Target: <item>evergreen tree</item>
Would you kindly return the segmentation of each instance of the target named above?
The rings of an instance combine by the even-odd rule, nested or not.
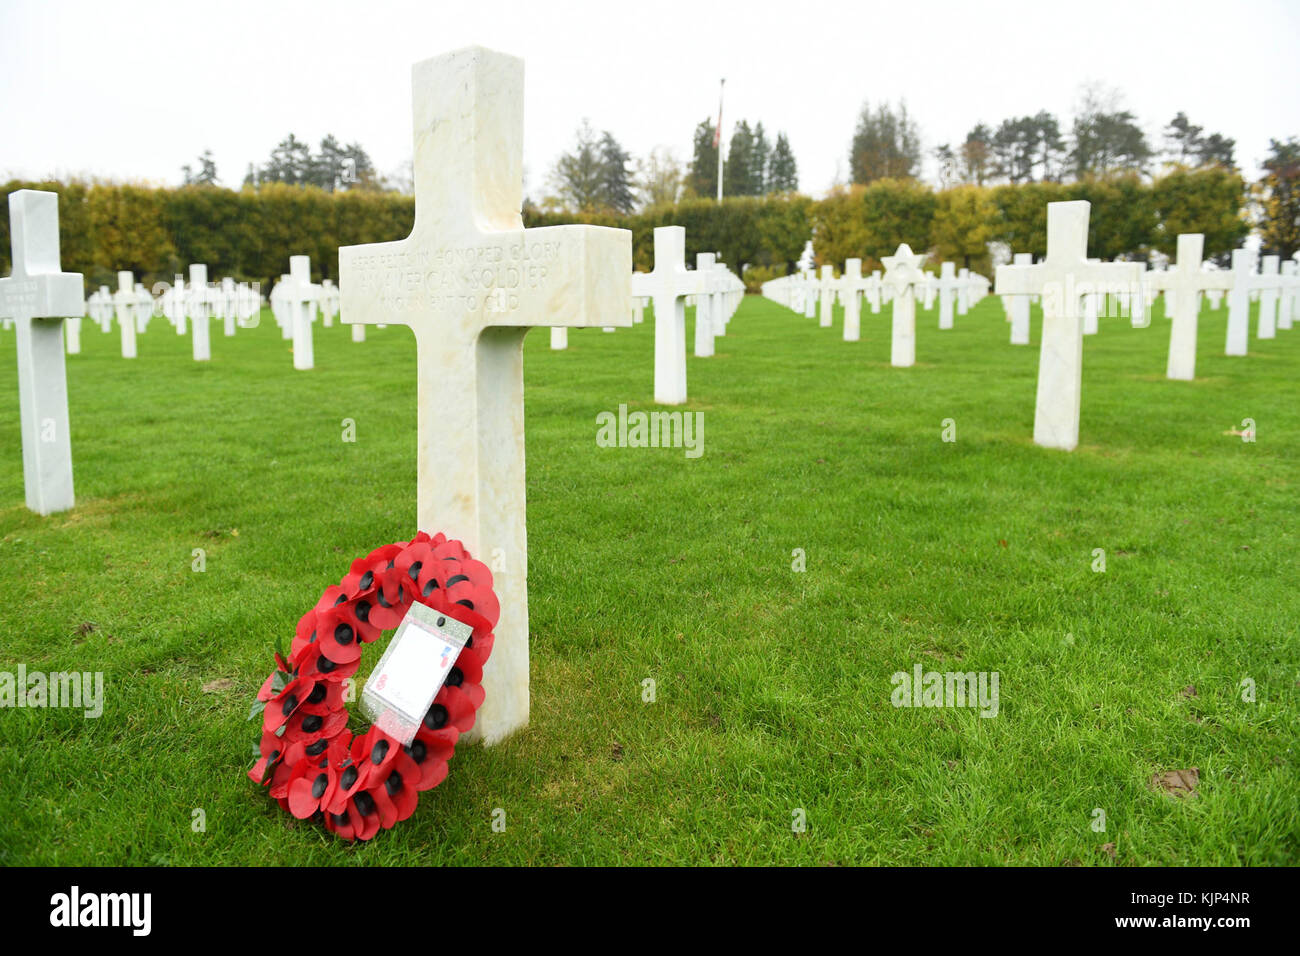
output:
[[[752,145],[751,160],[750,194],[762,196],[770,192],[769,174],[771,147],[767,140],[762,122],[758,121],[754,128]]]
[[[622,213],[632,213],[636,204],[631,170],[629,168],[630,156],[608,130],[602,136],[600,149],[601,167],[601,189],[600,202],[603,207]]]
[[[741,120],[734,129],[724,171],[724,196],[734,196],[751,195],[753,175],[752,167],[753,149],[753,135],[747,121]]]
[[[706,119],[697,125],[694,135],[693,148],[693,156],[687,176],[686,186],[690,193],[703,198],[715,198],[717,189],[718,146],[714,144],[716,128],[712,120]]]
[[[778,193],[788,193],[798,191],[798,182],[797,165],[785,132],[780,132],[778,136],[770,158],[767,184],[769,192]]]

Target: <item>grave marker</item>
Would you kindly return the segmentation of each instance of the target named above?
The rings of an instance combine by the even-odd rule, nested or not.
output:
[[[1078,444],[1083,338],[1081,322],[1081,297],[1100,288],[1139,290],[1143,266],[1135,263],[1091,263],[1086,257],[1090,204],[1086,201],[1048,203],[1048,252],[1044,261],[1033,265],[1000,265],[996,271],[998,294],[1042,294],[1043,319],[1033,441],[1044,447],[1073,450]]]
[[[494,552],[504,556],[493,577],[501,608],[494,651],[484,673],[485,698],[473,736],[491,744],[527,723],[529,710],[526,504],[522,365],[524,336],[531,327],[630,325],[631,232],[577,224],[524,230],[522,220],[523,60],[475,47],[420,62],[413,69],[415,224],[408,239],[339,249],[342,316],[347,324],[407,324],[415,333],[418,361],[418,528],[462,539],[470,552],[488,561]],[[672,322],[657,309],[656,325]]]
[[[58,194],[22,188],[9,194],[12,271],[9,277],[0,279],[0,314],[15,321],[18,370],[20,422],[26,506],[41,516],[72,508],[75,502],[71,456],[65,362],[62,327],[64,318],[84,315],[83,275],[60,271]]]
[[[914,254],[906,243],[900,245],[893,256],[884,256],[881,260],[885,267],[884,285],[893,293],[892,312],[891,366],[899,367],[909,367],[915,364],[915,288],[925,280],[920,267],[926,257],[924,253]]]
[[[1154,279],[1155,287],[1175,294],[1167,369],[1167,378],[1181,380],[1193,380],[1195,372],[1197,328],[1202,292],[1213,289],[1228,291],[1232,288],[1232,276],[1203,271],[1202,266],[1204,239],[1203,234],[1179,234],[1177,242],[1177,262],[1174,269],[1164,272]]]

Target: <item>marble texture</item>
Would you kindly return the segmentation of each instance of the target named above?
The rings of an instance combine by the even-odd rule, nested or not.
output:
[[[631,295],[632,249],[630,231],[585,225],[523,229],[523,60],[474,46],[419,63],[413,69],[415,224],[407,239],[339,249],[342,319],[349,324],[404,324],[415,332],[418,367],[418,528],[462,539],[470,552],[490,563],[495,552],[494,585],[502,606],[495,647],[484,674],[485,699],[471,738],[491,745],[528,723],[529,674],[523,351],[524,334],[532,327],[631,325],[627,304]],[[656,305],[656,326],[673,323]]]
[[[12,275],[0,280],[0,315],[14,320],[17,350],[20,424],[26,506],[37,514],[46,515],[72,508],[75,503],[62,320],[69,317],[81,317],[85,311],[82,274],[61,272],[57,193],[25,189],[14,191],[8,197],[12,260]]]
[[[1039,446],[1070,451],[1077,447],[1080,411],[1083,340],[1081,317],[1083,296],[1101,289],[1124,291],[1140,290],[1142,265],[1134,263],[1092,263],[1086,258],[1090,204],[1086,201],[1048,203],[1048,251],[1045,260],[1035,265],[999,265],[996,275],[996,294],[1042,294],[1043,319],[1034,425],[1034,440]]]
[[[1167,377],[1176,380],[1192,380],[1195,376],[1197,328],[1202,293],[1209,290],[1230,291],[1233,285],[1231,274],[1203,271],[1204,236],[1200,234],[1179,234],[1177,241],[1177,261],[1175,267],[1153,278],[1154,288],[1175,295],[1167,367]]]

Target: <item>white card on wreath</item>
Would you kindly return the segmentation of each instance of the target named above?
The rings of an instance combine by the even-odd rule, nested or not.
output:
[[[472,633],[472,627],[418,602],[413,602],[362,690],[362,710],[373,724],[406,746],[410,745],[424,717]]]

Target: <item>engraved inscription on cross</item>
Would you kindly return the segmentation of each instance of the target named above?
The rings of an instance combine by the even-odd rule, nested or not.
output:
[[[1072,450],[1078,445],[1083,337],[1081,301],[1084,295],[1111,292],[1130,294],[1139,289],[1142,267],[1136,263],[1093,263],[1086,260],[1090,205],[1086,200],[1047,204],[1048,251],[1044,261],[1033,265],[999,265],[996,276],[996,294],[1004,295],[1042,294],[1043,319],[1034,426],[1034,442],[1044,447]]]
[[[36,513],[46,515],[71,508],[75,504],[72,469],[62,319],[83,316],[85,309],[82,274],[60,271],[58,212],[58,195],[52,192],[23,189],[9,194],[12,276],[0,280],[0,317],[15,319],[22,447],[26,506]]]
[[[484,674],[485,699],[473,735],[492,744],[527,723],[529,708],[525,458],[522,365],[524,336],[531,327],[630,325],[631,232],[584,225],[523,229],[522,217],[523,60],[474,46],[419,63],[413,67],[415,223],[410,236],[400,241],[339,248],[341,313],[346,324],[408,324],[416,337],[418,368],[418,527],[430,533],[445,531],[491,567],[502,609],[493,652]]]

